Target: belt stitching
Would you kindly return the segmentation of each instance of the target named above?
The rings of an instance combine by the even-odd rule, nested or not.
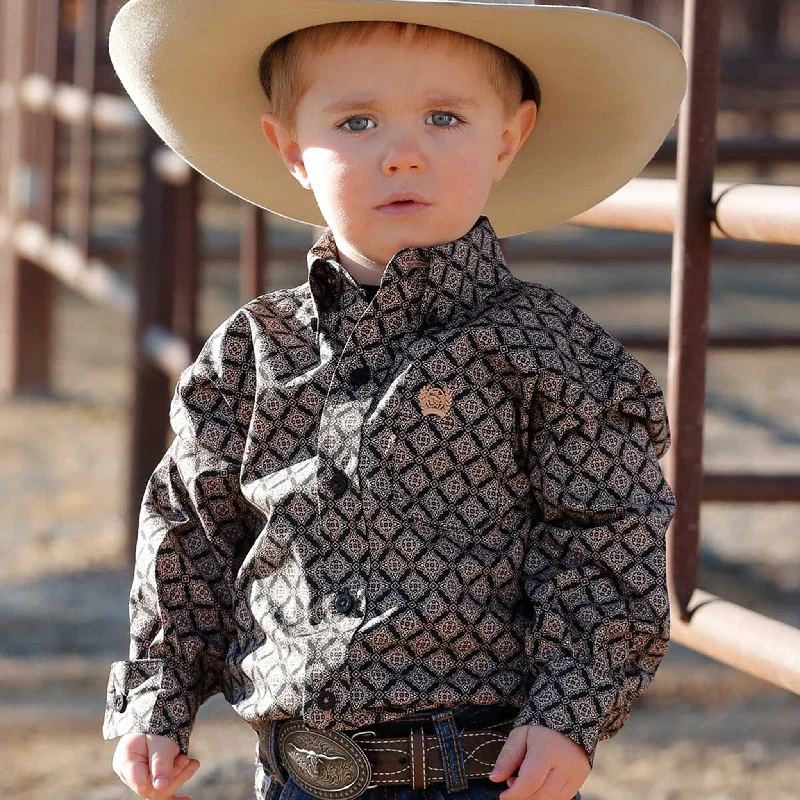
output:
[[[415,762],[414,753],[413,726],[409,737],[410,745],[411,776],[411,785],[413,789],[415,786],[415,773],[414,766]]]
[[[398,748],[384,747],[372,747],[372,742],[368,741],[362,743],[371,746],[362,748],[368,753],[379,752],[392,752],[400,754],[406,751]],[[493,766],[490,762],[482,760],[474,755],[475,751],[465,752],[465,760],[471,758],[478,763],[487,766]],[[404,771],[404,769],[392,771],[373,771],[374,776],[383,775],[394,775]],[[482,735],[476,732],[462,734],[462,739],[473,737]],[[438,742],[431,745],[423,750],[423,760],[425,757],[425,751],[438,748]],[[429,766],[430,772],[444,772],[444,768]],[[414,774],[413,749],[413,740],[411,741],[412,755],[411,767],[412,769],[412,783]],[[489,743],[493,741],[505,741],[505,737],[496,737],[498,738],[488,740],[483,743]],[[393,738],[394,742],[408,742],[409,738]],[[393,742],[384,740],[383,744],[388,744]],[[406,782],[401,779],[393,782]]]
[[[420,727],[420,731],[422,752],[422,764],[423,774],[422,778],[423,782],[423,791],[427,788],[428,784],[427,776],[426,758],[425,733],[423,727]]]

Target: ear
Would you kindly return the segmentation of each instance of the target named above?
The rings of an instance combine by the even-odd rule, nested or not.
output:
[[[535,125],[538,110],[534,100],[524,100],[520,105],[516,113],[504,131],[502,137],[503,146],[498,156],[494,182],[498,182],[502,179],[522,145],[529,135]]]
[[[281,157],[287,168],[305,189],[310,190],[311,186],[302,158],[302,152],[298,143],[292,139],[278,117],[270,112],[264,112],[261,117],[261,123],[264,134],[270,144]]]

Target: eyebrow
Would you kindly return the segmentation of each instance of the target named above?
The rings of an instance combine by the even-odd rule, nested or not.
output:
[[[355,98],[346,98],[325,106],[322,112],[346,112],[363,109],[375,109],[378,105],[374,99],[370,98],[361,99]],[[475,108],[479,104],[473,99],[463,96],[449,94],[429,97],[423,106],[440,105],[454,107],[468,107]]]

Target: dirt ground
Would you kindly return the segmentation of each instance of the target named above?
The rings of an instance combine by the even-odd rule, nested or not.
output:
[[[57,302],[52,396],[0,400],[0,497],[4,521],[0,529],[0,743],[0,797],[21,800],[115,800],[133,796],[110,769],[115,743],[100,737],[109,662],[127,657],[127,596],[130,580],[124,557],[132,322],[60,289]],[[672,643],[652,685],[636,704],[629,722],[616,737],[599,745],[595,768],[582,790],[585,800],[764,800],[800,798],[800,698]],[[705,464],[709,470],[798,472],[800,464],[800,350],[713,351],[708,359]],[[707,505],[703,508],[700,588],[800,627],[800,505]],[[668,321],[669,268],[665,263],[578,268],[556,263],[514,265],[519,276],[556,287],[621,339],[627,331],[665,332]],[[800,273],[784,265],[720,266],[714,268],[711,333],[800,330]],[[244,800],[252,797],[254,734],[217,695],[200,710],[190,753],[201,761],[201,769],[185,788],[193,800]],[[205,269],[200,328],[207,333],[238,306],[234,266],[219,263]],[[272,274],[269,289],[304,281],[305,264],[279,265]],[[666,387],[666,353],[635,351]]]

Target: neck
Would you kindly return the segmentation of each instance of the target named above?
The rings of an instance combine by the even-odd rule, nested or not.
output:
[[[337,243],[336,248],[339,262],[357,282],[364,284],[375,285],[379,285],[386,265],[373,261],[359,254],[349,253],[347,248],[342,248]]]

